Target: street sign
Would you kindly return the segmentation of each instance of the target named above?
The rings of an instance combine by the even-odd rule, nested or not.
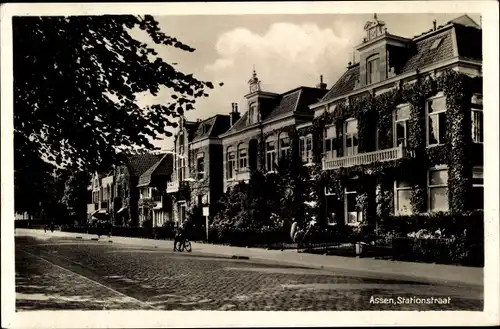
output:
[[[209,207],[203,207],[203,216],[209,216]]]

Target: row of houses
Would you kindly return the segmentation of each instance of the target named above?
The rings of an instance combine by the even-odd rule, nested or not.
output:
[[[157,227],[167,222],[184,222],[189,207],[195,204],[206,206],[211,216],[217,211],[216,202],[223,193],[239,182],[248,182],[252,169],[272,173],[278,160],[297,148],[305,166],[319,166],[324,174],[321,205],[330,223],[341,221],[355,225],[384,202],[391,213],[408,214],[415,212],[457,211],[483,208],[483,160],[482,55],[481,28],[467,15],[459,17],[442,26],[433,25],[431,29],[413,38],[406,38],[389,33],[384,22],[375,17],[364,25],[366,36],[356,49],[360,62],[348,64],[345,71],[329,90],[321,77],[316,87],[301,86],[282,93],[263,91],[255,69],[248,83],[249,88],[245,104],[232,103],[229,114],[218,114],[205,120],[189,121],[181,116],[178,131],[175,135],[173,150],[162,154],[145,154],[131,157],[126,165],[119,166],[104,175],[96,173],[91,187],[92,199],[88,209],[88,215],[111,214],[115,222],[139,225],[149,218]],[[357,204],[361,194],[367,196],[364,209]]]

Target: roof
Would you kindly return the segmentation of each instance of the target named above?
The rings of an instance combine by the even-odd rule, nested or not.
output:
[[[466,14],[463,15],[452,20],[447,23],[449,23],[456,24],[467,27],[472,27],[477,29],[481,29],[481,26],[478,24],[470,17]]]
[[[482,60],[482,31],[483,30],[467,26],[457,25],[455,29],[458,51],[459,56],[463,58],[468,59]]]
[[[287,114],[302,113],[311,113],[308,106],[319,101],[326,91],[325,89],[306,87],[302,86],[288,91],[276,97],[279,101],[278,105],[271,109],[266,116],[262,120],[264,123],[270,120]],[[242,116],[227,132],[229,133],[233,133],[241,130],[248,126],[248,112],[245,112]]]
[[[172,154],[163,154],[161,158],[146,170],[139,178],[137,187],[143,186],[147,186],[151,183],[151,179],[153,175],[171,175],[172,171],[172,167],[167,163],[169,158],[172,160]],[[165,163],[167,165],[161,165]]]
[[[403,58],[401,64],[398,74],[400,74],[423,68],[436,63],[454,58],[454,50],[453,34],[455,33],[458,54],[462,58],[480,60],[482,59],[482,32],[479,26],[466,14],[448,22],[445,26],[440,26],[436,31],[432,30],[417,36],[412,39],[408,49],[401,53],[402,57],[406,51],[407,59]],[[360,77],[360,65],[358,63],[349,67],[321,100],[322,103],[342,96],[352,92],[356,87],[356,82]],[[433,48],[433,44],[439,39],[441,39],[437,47]]]
[[[130,172],[130,176],[139,177],[147,170],[161,159],[165,154],[159,154],[143,153],[145,154],[132,155],[128,157],[128,165]]]
[[[452,35],[453,31],[450,29],[429,38],[425,38],[417,41],[414,46],[414,53],[406,62],[400,72],[403,73],[427,66],[440,61],[453,58],[453,46]],[[440,45],[433,49],[431,49],[434,42],[439,39],[441,39]]]
[[[354,90],[357,80],[359,80],[360,70],[359,63],[356,64],[348,68],[348,69],[332,87],[328,92],[321,100],[321,102],[327,101],[348,93]]]
[[[221,134],[225,132],[229,128],[230,124],[230,119],[229,115],[222,115],[218,114],[214,116],[197,123],[196,131],[194,131],[192,141],[196,141],[202,139],[210,137],[216,137]]]

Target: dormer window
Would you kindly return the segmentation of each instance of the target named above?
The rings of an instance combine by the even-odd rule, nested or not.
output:
[[[378,72],[378,57],[372,57],[368,59],[367,58],[366,67],[366,84],[368,85],[377,82]]]
[[[431,46],[430,50],[431,48],[431,50],[435,49],[440,46],[441,43],[443,39],[441,38],[439,38],[435,40]]]
[[[248,123],[251,124],[255,123],[256,109],[256,105],[257,104],[253,103],[249,105],[248,119]]]

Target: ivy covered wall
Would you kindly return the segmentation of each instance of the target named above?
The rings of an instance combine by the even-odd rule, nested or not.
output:
[[[482,79],[470,77],[452,70],[447,70],[438,77],[419,77],[415,83],[398,87],[377,96],[369,95],[350,100],[349,105],[342,101],[337,103],[333,112],[326,112],[313,120],[312,127],[298,131],[301,136],[312,132],[315,140],[314,155],[315,162],[320,165],[323,149],[322,143],[324,130],[327,125],[335,124],[338,137],[346,119],[355,118],[358,122],[359,153],[375,151],[375,132],[378,127],[378,149],[393,148],[393,113],[399,104],[408,103],[410,107],[410,117],[407,124],[407,145],[415,157],[386,162],[378,162],[353,167],[322,171],[317,186],[329,186],[338,191],[338,195],[343,198],[344,179],[355,176],[360,176],[358,196],[359,208],[363,209],[364,218],[369,221],[376,216],[387,216],[393,212],[394,204],[394,179],[399,178],[409,180],[412,187],[410,201],[414,213],[427,212],[427,174],[429,167],[436,165],[446,165],[448,169],[448,198],[450,211],[455,213],[470,210],[469,197],[472,187],[472,153],[476,145],[472,145],[471,129],[470,103],[473,92],[482,92]],[[446,100],[446,128],[447,132],[444,144],[431,147],[426,147],[426,100],[442,91]],[[342,157],[342,142],[339,138],[337,146],[337,156]],[[378,196],[373,192],[378,184],[379,188]]]

